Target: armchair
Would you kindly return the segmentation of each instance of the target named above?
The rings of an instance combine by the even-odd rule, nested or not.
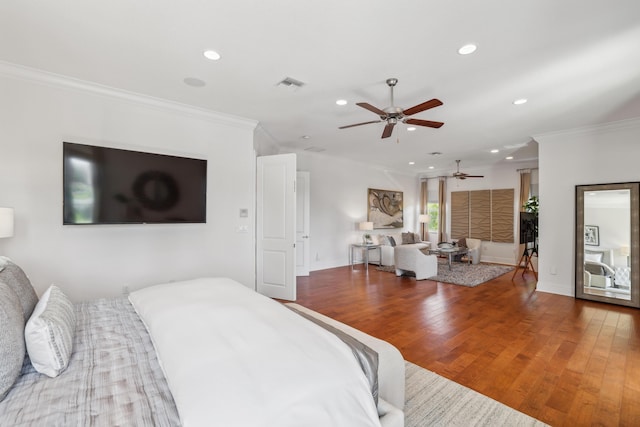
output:
[[[400,276],[407,271],[415,272],[416,280],[423,280],[437,275],[438,269],[437,257],[434,255],[427,255],[419,248],[412,245],[404,245],[395,247],[394,256],[396,271],[396,276]]]
[[[472,264],[477,264],[480,262],[481,254],[481,240],[473,238],[462,238],[457,241],[458,246],[465,247],[468,249],[466,256],[470,258]]]

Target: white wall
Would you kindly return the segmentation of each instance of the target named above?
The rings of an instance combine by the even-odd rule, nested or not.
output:
[[[25,269],[39,294],[50,284],[57,283],[74,301],[121,294],[124,284],[132,290],[151,284],[208,275],[230,276],[253,289],[255,285],[254,217],[255,209],[255,153],[253,147],[254,122],[104,88],[0,63],[0,206],[14,207],[16,220],[14,238],[0,240],[0,253],[9,256]],[[92,144],[208,159],[207,224],[82,226],[62,226],[62,141]],[[243,235],[235,231],[240,224],[249,225],[251,232]],[[239,218],[240,208],[249,209],[249,218]]]
[[[640,170],[637,163],[640,158],[640,120],[636,119],[594,127],[538,136],[534,138],[539,142],[540,191],[539,241],[540,245],[538,290],[570,296],[574,296],[575,258],[574,238],[575,230],[575,185],[640,181]]]
[[[310,226],[311,270],[318,270],[348,265],[350,244],[362,242],[362,232],[358,230],[358,223],[367,219],[367,200],[368,188],[372,188],[403,191],[404,231],[419,231],[417,220],[418,216],[419,184],[417,177],[411,174],[406,175],[385,171],[365,164],[314,153],[298,152],[297,157],[298,170],[310,171]],[[384,234],[390,230],[374,230],[371,234]]]

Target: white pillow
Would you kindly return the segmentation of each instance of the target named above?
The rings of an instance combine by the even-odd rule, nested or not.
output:
[[[590,253],[586,252],[584,256],[585,261],[598,262],[602,262],[603,254],[601,253]]]
[[[76,320],[73,305],[60,289],[52,284],[41,297],[25,327],[25,338],[28,355],[34,368],[39,372],[51,377],[56,377],[67,367],[72,351]]]

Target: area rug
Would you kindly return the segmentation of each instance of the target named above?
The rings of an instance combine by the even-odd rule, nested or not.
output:
[[[438,258],[438,275],[428,278],[428,280],[449,283],[470,287],[474,287],[504,274],[514,269],[513,266],[479,263],[481,264],[471,264],[454,262],[452,265],[452,271],[449,270],[447,260],[443,258]],[[395,273],[395,266],[378,266],[377,270],[391,272]]]
[[[405,362],[406,368],[405,427],[440,426],[547,426],[547,425],[525,414],[511,408],[486,396],[409,362]]]

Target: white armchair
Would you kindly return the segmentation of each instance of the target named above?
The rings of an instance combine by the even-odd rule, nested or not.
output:
[[[437,257],[434,255],[428,255],[422,252],[420,248],[409,245],[395,246],[394,256],[396,271],[396,276],[400,276],[407,271],[415,272],[416,280],[423,280],[437,275],[438,269]]]
[[[466,238],[466,245],[468,249],[468,255],[471,259],[472,264],[478,264],[480,261],[481,253],[480,255],[481,249],[481,239]]]

